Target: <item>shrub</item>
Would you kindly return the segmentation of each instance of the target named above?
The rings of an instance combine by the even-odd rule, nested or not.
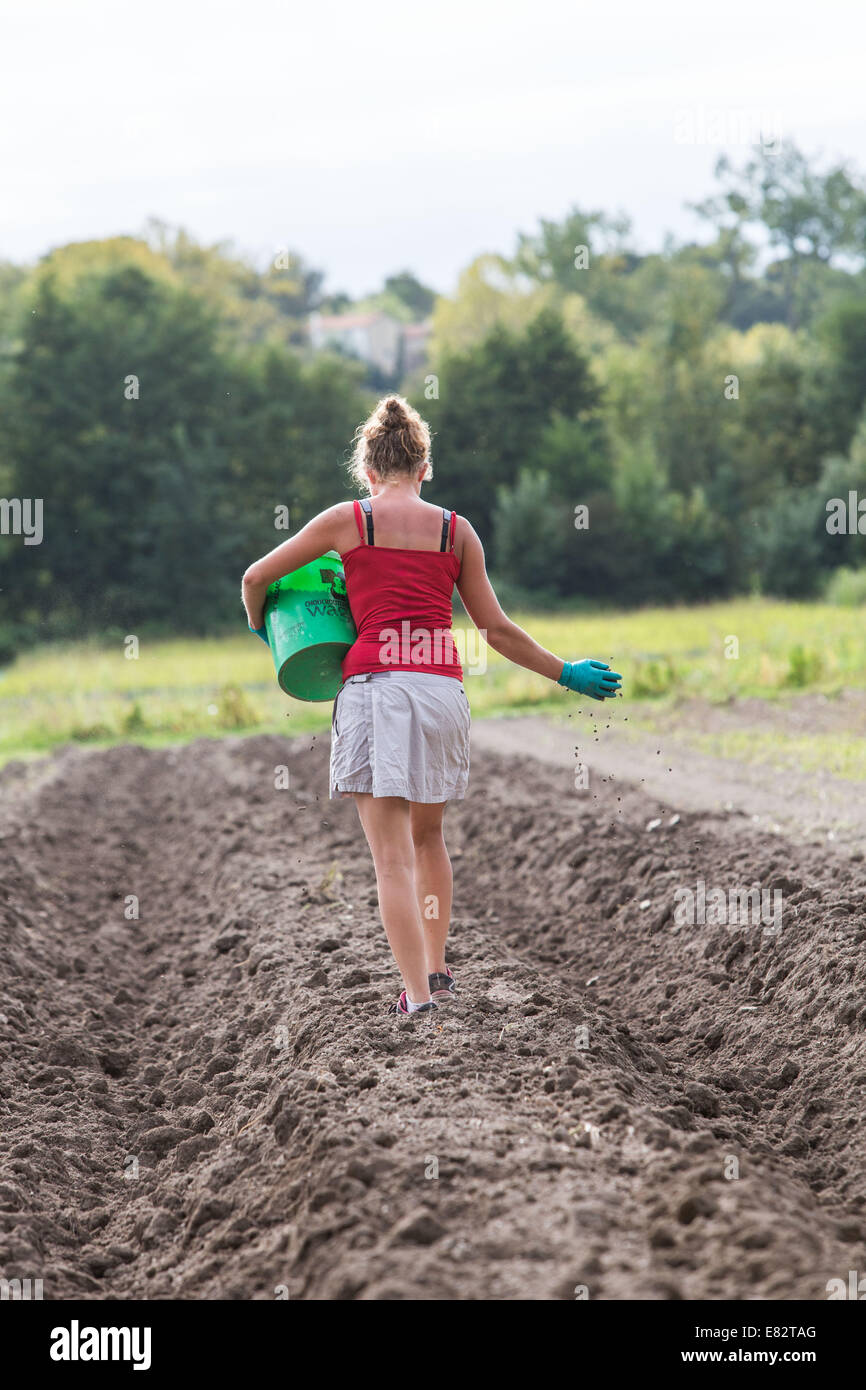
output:
[[[789,667],[783,681],[784,686],[796,688],[803,688],[816,682],[821,674],[822,662],[819,654],[807,650],[800,644],[796,644],[789,653]]]
[[[257,726],[260,721],[256,712],[242,689],[238,686],[231,685],[221,688],[219,698],[217,724],[221,729],[243,729]]]
[[[137,700],[133,706],[124,717],[122,723],[122,730],[125,735],[139,735],[145,733],[148,728],[147,721],[141,708],[140,704]]]
[[[19,653],[21,643],[18,634],[11,628],[3,626],[0,630],[0,667],[11,664]]]
[[[630,692],[635,698],[646,697],[656,697],[669,693],[677,683],[677,672],[671,660],[665,659],[637,663],[630,681],[629,680]]]
[[[866,567],[856,569],[843,566],[833,571],[826,586],[824,596],[826,601],[837,606],[858,607],[866,604]]]

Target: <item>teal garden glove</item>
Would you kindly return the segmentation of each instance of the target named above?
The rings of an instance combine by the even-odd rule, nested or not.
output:
[[[611,670],[607,664],[593,659],[585,659],[574,663],[565,662],[563,669],[557,683],[576,693],[588,695],[597,700],[615,697],[621,690],[621,674]]]
[[[251,632],[258,636],[269,646],[269,642],[265,626],[263,625],[259,628],[253,628],[251,624],[248,621],[248,627]]]

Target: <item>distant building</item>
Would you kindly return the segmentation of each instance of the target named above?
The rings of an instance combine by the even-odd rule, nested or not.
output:
[[[403,325],[386,313],[374,312],[337,315],[312,314],[310,318],[310,342],[315,351],[334,346],[375,366],[388,375],[394,375],[398,369]]]
[[[426,346],[431,330],[430,323],[404,324],[382,310],[338,315],[312,314],[309,321],[310,344],[316,351],[331,347],[348,353],[377,368],[387,376],[393,376],[413,369],[422,364],[426,356]]]
[[[403,330],[403,355],[402,368],[405,373],[409,373],[423,365],[427,360],[429,340],[432,332],[432,322],[428,320],[424,322],[404,325]]]

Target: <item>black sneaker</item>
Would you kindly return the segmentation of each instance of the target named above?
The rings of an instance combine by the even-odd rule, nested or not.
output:
[[[398,1002],[389,1007],[389,1013],[404,1016],[414,1016],[431,1012],[436,1010],[437,1006],[435,1002],[431,1001],[424,1003],[410,1013],[407,1003],[407,995],[405,989],[401,994]]]
[[[429,986],[433,1000],[452,998],[456,996],[456,982],[450,968],[446,967],[445,973],[434,973],[428,976]]]

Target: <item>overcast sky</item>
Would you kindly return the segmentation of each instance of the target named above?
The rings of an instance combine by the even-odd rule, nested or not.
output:
[[[710,5],[699,0],[523,0],[434,0],[314,0],[310,3],[204,0],[0,0],[0,259],[32,260],[62,242],[140,231],[149,215],[183,226],[202,241],[229,239],[263,265],[285,246],[326,271],[328,287],[357,295],[380,287],[384,275],[407,266],[444,293],[453,287],[458,271],[483,250],[511,251],[517,231],[565,214],[572,205],[629,213],[642,249],[657,246],[666,230],[687,237],[699,227],[682,205],[709,193],[719,144],[683,141],[704,124],[736,157],[746,152],[741,134],[768,128],[811,152],[846,157],[866,173],[866,85],[863,75],[865,25],[863,0],[728,0]]]

